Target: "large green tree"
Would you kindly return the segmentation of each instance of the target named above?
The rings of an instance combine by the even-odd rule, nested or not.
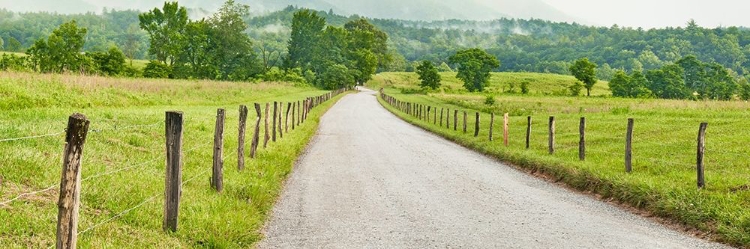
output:
[[[260,67],[255,61],[256,57],[254,53],[252,42],[248,36],[244,33],[247,28],[247,23],[242,19],[250,14],[248,5],[238,4],[233,0],[228,0],[208,21],[210,26],[209,33],[210,40],[209,47],[209,54],[211,59],[211,63],[217,67],[217,72],[216,79],[227,80],[245,80],[259,73]]]
[[[311,68],[314,60],[320,50],[319,45],[324,31],[326,27],[326,21],[315,12],[310,10],[302,10],[295,13],[292,22],[292,26],[291,37],[288,46],[288,54],[284,64],[287,69],[299,67],[305,70]]]
[[[465,88],[471,92],[477,91],[482,92],[487,85],[491,76],[490,72],[500,66],[500,63],[496,57],[481,49],[473,48],[459,51],[454,55],[449,58],[450,63],[457,65],[458,71],[457,78],[461,79],[464,83]]]
[[[178,2],[165,2],[162,9],[156,8],[148,12],[139,15],[140,27],[147,32],[150,38],[150,44],[149,53],[159,61],[170,66],[174,64],[184,48],[184,41],[183,36],[188,20],[187,10],[183,7],[179,6]]]
[[[86,28],[79,28],[75,20],[61,24],[57,29],[55,29],[46,41],[43,39],[37,40],[34,44],[27,52],[35,69],[44,72],[53,72],[76,71],[84,69],[83,56],[81,52],[85,42],[84,38],[87,32]]]
[[[434,90],[440,87],[441,81],[441,77],[437,69],[431,61],[427,61],[425,60],[418,66],[416,71],[421,81],[420,86],[423,88],[430,88]]]
[[[592,87],[597,83],[596,74],[596,70],[597,65],[592,62],[590,62],[588,58],[582,58],[575,61],[573,65],[569,69],[572,75],[582,82],[584,86],[587,91],[587,96],[590,96]]]

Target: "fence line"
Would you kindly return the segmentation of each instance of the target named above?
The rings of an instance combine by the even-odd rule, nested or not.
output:
[[[45,192],[50,191],[60,186],[58,185],[60,184],[54,184],[44,189],[31,192],[23,193],[13,198],[6,201],[0,203],[0,206],[5,206],[10,203],[19,199],[28,196],[32,196],[41,193]]]
[[[163,195],[163,193],[159,193],[159,194],[152,196],[148,198],[142,202],[113,216],[104,221],[103,221],[92,226],[84,230],[77,233],[79,235],[83,234],[99,227],[103,225],[119,218],[140,207],[146,204]]]

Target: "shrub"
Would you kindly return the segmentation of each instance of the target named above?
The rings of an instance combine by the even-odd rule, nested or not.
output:
[[[143,72],[143,76],[147,78],[169,78],[171,74],[171,67],[163,63],[156,61],[150,61],[145,67]]]

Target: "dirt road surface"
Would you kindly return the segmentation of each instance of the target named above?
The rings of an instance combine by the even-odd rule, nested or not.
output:
[[[345,97],[323,116],[318,132],[292,173],[264,231],[265,238],[256,246],[260,248],[724,248],[724,246],[688,236],[616,207],[536,178],[408,124],[381,107],[371,90]]]

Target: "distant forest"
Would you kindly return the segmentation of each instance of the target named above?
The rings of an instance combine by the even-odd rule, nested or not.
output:
[[[687,28],[671,28],[647,30],[617,27],[594,27],[576,24],[560,23],[538,20],[501,19],[485,22],[453,20],[430,22],[372,19],[371,23],[388,34],[393,61],[380,71],[412,71],[420,60],[430,60],[440,65],[458,50],[477,47],[484,48],[502,62],[498,71],[522,71],[567,74],[571,63],[577,59],[587,57],[599,66],[598,71],[599,77],[606,80],[611,79],[617,68],[629,72],[657,69],[691,55],[704,62],[716,62],[730,69],[734,78],[750,73],[750,29],[732,27],[709,29],[701,27],[692,21],[686,20]],[[4,51],[23,52],[37,40],[45,37],[61,24],[74,18],[80,26],[88,29],[84,51],[94,52],[105,51],[114,45],[120,48],[127,57],[137,59],[147,59],[148,37],[144,31],[139,28],[138,11],[124,11],[106,10],[100,14],[89,13],[85,14],[65,15],[50,13],[16,13],[0,9],[0,49]],[[290,6],[286,9],[261,16],[245,16],[249,26],[247,32],[254,41],[257,54],[268,66],[281,66],[290,36],[292,17],[298,9]],[[319,15],[325,18],[329,25],[340,27],[358,16],[347,17],[320,10]]]

